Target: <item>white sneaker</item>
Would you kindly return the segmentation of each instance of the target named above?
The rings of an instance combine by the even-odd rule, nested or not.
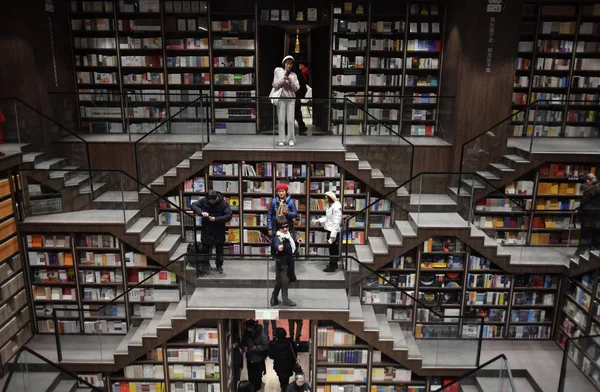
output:
[[[278,145],[280,146],[284,146],[285,144],[285,142],[279,142]]]
[[[294,146],[295,144],[295,142],[293,141],[289,141],[289,146]]]

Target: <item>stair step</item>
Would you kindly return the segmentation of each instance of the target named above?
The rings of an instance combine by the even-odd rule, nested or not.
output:
[[[79,194],[91,194],[92,187],[88,184],[79,189]],[[93,183],[93,186],[94,192],[98,192],[99,191],[106,186],[106,183]]]
[[[190,159],[185,159],[176,166],[177,168],[186,169],[191,167],[190,164]]]
[[[514,162],[526,164],[530,162],[526,159],[520,156],[513,154],[506,154],[508,155],[504,155],[503,157],[511,161],[515,161]]]
[[[189,157],[190,160],[201,160],[203,159],[203,155],[202,151],[198,151]]]
[[[66,163],[66,159],[64,158],[53,158],[48,160],[33,164],[36,169],[40,169],[44,170],[47,169],[51,169],[61,167]]]
[[[137,234],[141,233],[146,229],[148,225],[152,224],[154,221],[154,219],[149,217],[142,217],[137,220],[126,232],[128,234]]]
[[[499,180],[501,179],[488,171],[476,171],[476,174],[488,180],[494,181]]]
[[[502,172],[514,172],[515,170],[501,163],[490,163],[489,165]]]
[[[400,197],[405,197],[410,196],[409,190],[405,188],[407,187],[401,186],[397,191],[396,195]]]
[[[393,340],[393,336],[387,319],[387,315],[385,314],[380,313],[376,314],[376,319],[378,324],[379,334],[379,340],[385,341],[386,340],[392,341]]]
[[[467,195],[468,193],[470,196],[470,192],[468,190],[470,188],[478,189],[479,188],[484,188],[488,185],[486,184],[475,177],[468,177],[466,178],[462,178],[460,182],[464,185],[461,185],[461,190],[463,189],[466,184],[467,188]]]
[[[419,206],[417,205],[426,206],[456,206],[456,202],[452,198],[446,194],[412,194],[410,197],[410,202],[411,206]]]
[[[593,256],[596,258],[600,258],[600,251],[594,250],[590,250],[589,253],[590,253],[590,257]]]
[[[171,319],[176,310],[179,303],[170,303],[168,307],[164,312],[157,326],[157,328],[164,329],[172,329],[172,326]]]
[[[187,248],[189,244],[190,243],[181,243],[170,257],[170,261],[173,261],[178,259],[178,258],[186,253],[187,253]]]
[[[385,177],[381,171],[382,170],[376,169],[372,169],[371,172],[371,178],[374,179],[385,179]]]
[[[361,170],[370,170],[372,169],[371,166],[368,161],[359,161],[358,165],[358,169]]]
[[[114,202],[118,203],[127,202],[138,202],[138,192],[132,191],[123,191],[125,192],[117,191],[108,191],[103,193],[93,200],[96,202]]]
[[[60,178],[64,178],[66,174],[70,173],[70,171],[76,170],[80,167],[76,166],[64,166],[60,168],[63,170],[55,171],[51,171],[49,174],[49,178],[53,179]]]
[[[144,320],[139,327],[136,332],[133,336],[131,340],[128,344],[128,346],[142,346],[143,344],[143,340],[142,338],[144,333],[150,324],[152,320]]]
[[[397,184],[393,179],[389,177],[385,177],[384,182],[384,187],[387,188],[395,188],[398,186]]]
[[[164,314],[164,311],[157,311],[152,319],[151,319],[149,324],[145,331],[143,332],[142,336],[145,337],[157,337],[157,328]]]
[[[357,258],[361,263],[368,264],[372,264],[373,262],[373,255],[371,249],[369,245],[355,245],[355,250],[357,257]],[[363,267],[359,267],[360,270]]]
[[[362,306],[361,302],[360,297],[356,296],[351,296],[350,298],[349,311],[349,321],[357,321],[364,322],[363,314],[362,310]]]
[[[415,225],[421,228],[467,228],[467,222],[457,213],[417,213],[411,212],[409,215],[410,222],[414,222],[413,229]]]
[[[142,194],[152,194],[152,193],[149,188],[144,187],[140,187],[140,189],[139,193]]]
[[[167,228],[167,226],[155,226],[141,239],[140,243],[151,244],[153,244],[160,240],[166,232]]]
[[[64,182],[65,187],[78,186],[84,182],[89,180],[89,174],[85,173],[81,173],[74,176],[68,180]]]
[[[182,298],[179,303],[178,303],[175,311],[172,316],[172,319],[180,319],[187,320],[187,316],[186,309],[187,305],[186,300],[186,296],[182,296]]]
[[[467,191],[464,186],[461,186],[460,192],[460,196],[464,197],[468,197],[470,196],[470,192]],[[457,195],[458,191],[458,187],[448,187],[448,189],[452,194],[455,198]]]
[[[119,354],[126,355],[129,353],[128,348],[129,343],[132,339],[135,334],[137,333],[138,327],[130,327],[130,328],[127,334],[122,339],[114,353],[115,354]]]
[[[164,176],[160,176],[149,185],[154,186],[160,186],[164,185]]]
[[[79,391],[82,389],[73,389],[77,387],[77,381],[73,379],[63,379],[65,380],[60,380],[56,386],[52,389],[52,392],[66,392]]]
[[[371,250],[374,255],[382,254],[386,254],[388,253],[388,249],[382,237],[369,237],[368,240]]]
[[[388,323],[394,340],[393,349],[396,350],[406,350],[407,348],[407,344],[404,337],[404,333],[399,323]]]
[[[178,243],[181,239],[182,238],[180,234],[170,234],[165,237],[155,249],[156,254],[157,253],[167,253],[171,251]]]
[[[357,263],[355,259],[358,259],[358,255],[357,257],[356,253],[348,253],[348,257],[349,256],[347,261],[348,263],[348,270],[351,272],[359,272],[360,270],[359,264]]]
[[[358,161],[359,159],[356,153],[352,152],[347,152],[345,155],[345,161]]]
[[[378,331],[378,325],[376,317],[373,306],[371,305],[362,305],[362,309],[364,321],[364,330],[367,331]]]
[[[411,359],[422,359],[422,355],[418,346],[411,330],[402,331],[404,332],[404,337],[406,341],[408,350],[408,358]]]
[[[37,160],[43,157],[44,153],[40,152],[30,152],[32,153],[27,153],[22,155],[22,159],[23,163],[33,163]]]
[[[471,229],[470,237],[478,238],[482,238],[486,237],[485,233],[481,230],[472,224],[470,225]]]
[[[385,228],[387,229],[381,229],[384,238],[387,245],[390,246],[402,246],[402,241],[398,235],[398,234],[395,229],[389,228]]]
[[[176,168],[172,168],[165,173],[164,176],[165,177],[177,177],[177,168],[175,167]]]
[[[402,239],[409,238],[415,238],[417,237],[417,233],[415,232],[413,228],[408,221],[402,221],[399,220],[395,221],[395,228],[400,234],[402,238]]]

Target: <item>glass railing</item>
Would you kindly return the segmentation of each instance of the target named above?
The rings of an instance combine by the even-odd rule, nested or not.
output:
[[[444,385],[438,389],[431,389],[439,392],[468,391],[505,392],[519,392],[516,388],[508,360],[504,354],[501,354],[474,369],[458,379]]]
[[[23,347],[8,364],[10,371],[5,375],[6,379],[4,382],[4,391],[16,392],[37,391],[91,391],[100,392],[104,391],[104,380],[98,379],[96,386],[73,373],[61,367],[52,361],[27,347]]]
[[[74,132],[17,98],[0,98],[0,111],[4,116],[5,120],[2,124],[4,141],[0,146],[0,151],[6,154],[13,152],[32,153],[24,157],[24,160],[30,163],[44,168],[67,167],[71,169],[90,170],[91,166],[89,148],[88,143]]]
[[[171,92],[166,93],[161,90],[150,92],[127,91],[123,93],[115,92],[108,90],[92,90],[86,91],[65,93],[61,92],[50,92],[51,112],[53,117],[70,129],[92,140],[91,135],[101,135],[112,134],[112,140],[126,140],[133,141],[161,126],[160,133],[185,134],[196,133],[201,134],[190,124],[196,122],[205,124],[205,119],[208,118],[205,106],[201,104],[201,94],[192,90]],[[176,113],[180,114],[175,121],[164,124],[166,120]],[[180,113],[181,108],[185,108],[184,112]]]
[[[526,157],[529,153],[537,151],[549,151],[543,144],[536,143],[542,138],[564,137],[571,138],[599,137],[599,132],[594,112],[588,108],[598,104],[598,100],[548,100],[540,99],[518,110],[513,110],[512,114],[480,134],[463,143],[461,153],[461,172],[472,172],[488,170],[488,165],[492,163],[503,163],[502,156],[508,154],[517,155],[521,154]],[[554,144],[551,148],[554,152],[558,147]],[[570,151],[568,145],[565,141],[566,151]]]
[[[597,391],[600,387],[600,335],[592,336],[581,336],[568,339],[564,348],[563,358],[561,368],[558,392],[576,391],[587,392]]]

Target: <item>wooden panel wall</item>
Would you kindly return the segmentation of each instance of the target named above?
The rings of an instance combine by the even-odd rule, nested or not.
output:
[[[456,95],[455,113],[453,120],[454,170],[459,170],[460,151],[463,143],[510,115],[510,109],[514,70],[518,39],[518,25],[521,10],[520,1],[514,0],[503,1],[503,9],[499,12],[487,12],[488,1],[449,0],[442,75],[441,95]],[[491,18],[495,18],[494,45],[489,44]],[[491,69],[486,70],[489,47],[493,48]]]

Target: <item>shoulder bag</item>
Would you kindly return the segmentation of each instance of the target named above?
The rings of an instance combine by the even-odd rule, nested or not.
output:
[[[271,99],[271,103],[275,105],[278,101],[281,96],[283,88],[280,87],[279,89],[272,88],[271,92],[270,92],[269,96]]]
[[[290,349],[294,358],[295,362],[292,371],[296,374],[304,374],[303,370],[301,366],[298,362],[297,356],[296,355],[294,351],[292,346],[292,342],[290,342]]]

